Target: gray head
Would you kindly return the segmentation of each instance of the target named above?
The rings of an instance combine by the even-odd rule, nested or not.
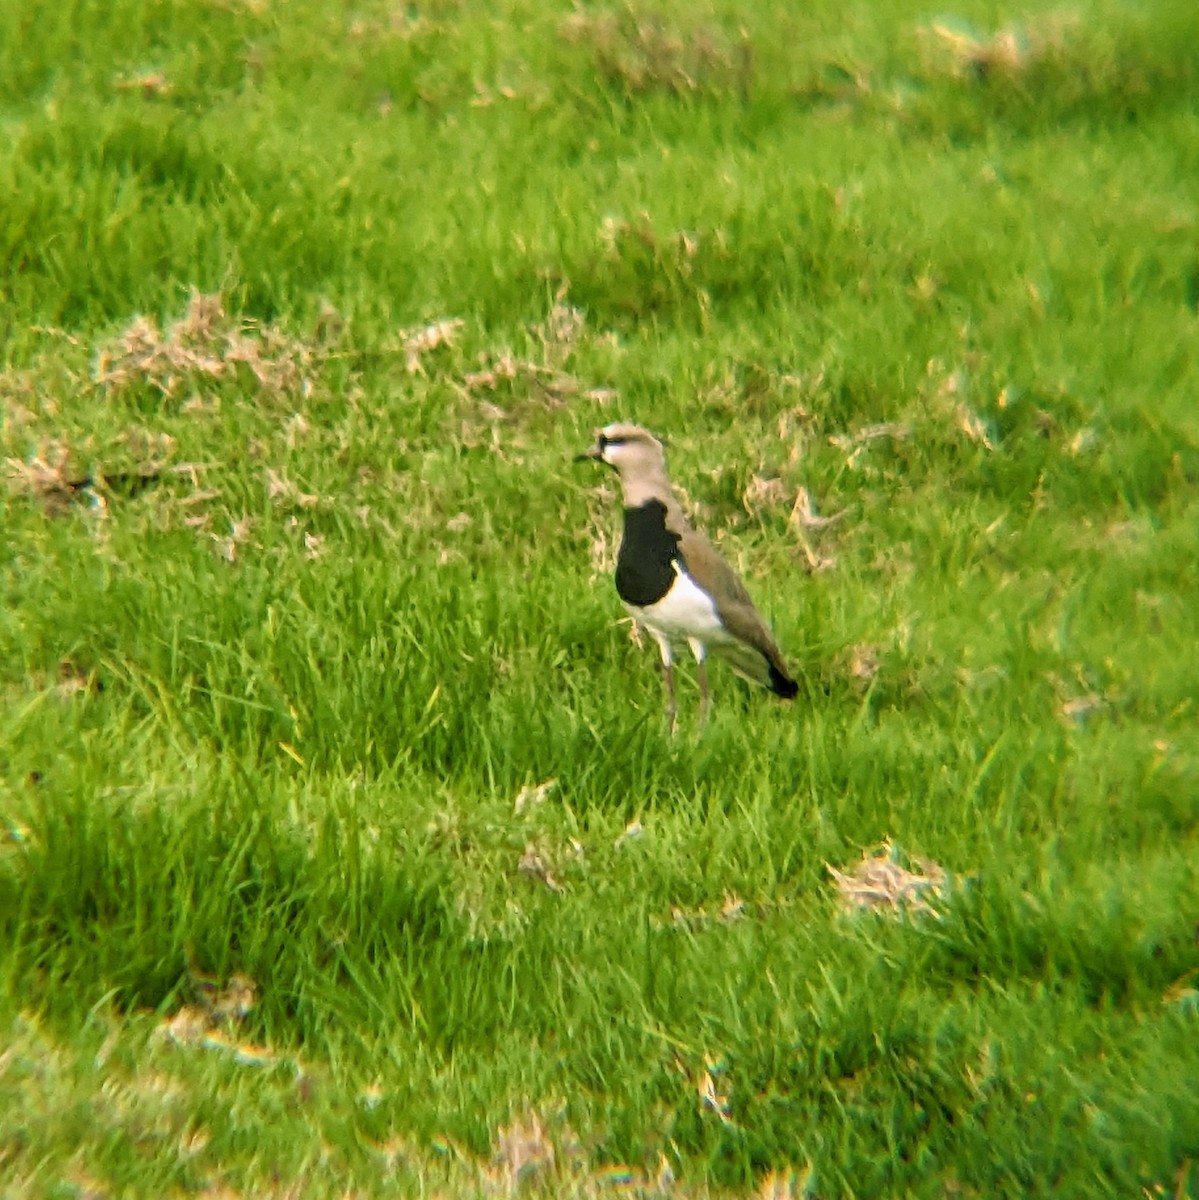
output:
[[[666,472],[663,443],[643,427],[627,423],[614,423],[597,430],[597,444],[576,459],[605,462],[619,473],[626,506],[638,506],[653,498],[660,499],[673,513],[677,507]]]
[[[623,478],[646,477],[665,474],[665,460],[663,444],[646,429],[631,423],[613,423],[597,431],[597,444],[577,459],[601,461],[615,468]]]

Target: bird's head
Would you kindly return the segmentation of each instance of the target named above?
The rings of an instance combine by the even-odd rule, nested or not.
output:
[[[596,445],[576,457],[576,461],[600,461],[612,466],[625,478],[657,476],[665,472],[665,460],[663,443],[646,429],[633,424],[615,423],[598,430]]]

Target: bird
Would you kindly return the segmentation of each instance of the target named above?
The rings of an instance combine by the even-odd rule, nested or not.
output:
[[[623,531],[615,571],[616,591],[636,624],[657,641],[663,666],[668,730],[673,734],[677,715],[673,668],[676,648],[686,642],[696,661],[700,695],[699,726],[705,725],[711,702],[706,666],[708,651],[725,660],[735,673],[788,701],[799,692],[776,642],[738,575],[704,534],[691,528],[675,495],[667,473],[663,442],[642,426],[620,422],[596,430],[597,443],[575,459],[605,463],[618,472],[623,496]]]

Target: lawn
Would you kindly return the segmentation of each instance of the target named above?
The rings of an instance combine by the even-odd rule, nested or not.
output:
[[[304,0],[7,0],[0,16],[0,1021],[0,1189],[5,1197],[251,1196],[1106,1197],[1199,1197],[1199,6],[1167,0],[780,3]],[[573,457],[616,419],[661,433],[684,504],[744,576],[801,685],[790,705],[713,665],[714,712],[699,729],[694,671],[679,669],[680,727],[668,735],[656,651],[635,639],[610,580],[621,521],[614,477]]]

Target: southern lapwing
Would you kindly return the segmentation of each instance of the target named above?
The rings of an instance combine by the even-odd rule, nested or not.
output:
[[[736,673],[788,700],[799,692],[775,641],[741,581],[708,538],[689,527],[667,477],[663,444],[644,428],[619,422],[600,429],[596,445],[576,459],[602,461],[619,473],[624,503],[624,523],[615,576],[618,594],[636,623],[652,635],[660,649],[664,670],[668,725],[673,732],[676,714],[673,674],[674,647],[686,641],[696,659],[700,694],[700,725],[706,720],[710,699],[705,662],[709,650],[726,660]]]

